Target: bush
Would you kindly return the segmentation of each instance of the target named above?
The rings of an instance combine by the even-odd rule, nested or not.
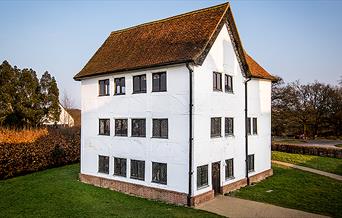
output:
[[[80,128],[64,128],[54,129],[52,128],[47,130],[47,134],[41,136],[34,141],[16,143],[0,142],[0,179],[2,179],[50,168],[78,162],[80,158]]]
[[[320,147],[316,146],[300,145],[288,144],[272,143],[272,150],[274,151],[278,151],[290,153],[303,154],[319,156],[331,157],[336,158],[342,158],[342,149],[331,147]]]

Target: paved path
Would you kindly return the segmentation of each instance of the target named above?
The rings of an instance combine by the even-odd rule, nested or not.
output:
[[[221,195],[217,195],[213,200],[200,205],[195,208],[215,213],[224,216],[232,218],[239,217],[251,217],[256,218],[260,217],[275,218],[295,218],[299,217],[304,218],[322,218],[327,216],[319,215],[292,209],[285,208],[264,203],[257,202],[253,201],[230,197]]]
[[[337,180],[342,181],[342,176],[335,174],[330,173],[322,171],[307,167],[296,165],[289,163],[273,160],[272,159],[272,163],[273,163],[289,167],[301,170],[306,171],[317,174],[332,178]]]

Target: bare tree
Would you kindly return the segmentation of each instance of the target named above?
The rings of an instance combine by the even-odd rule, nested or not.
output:
[[[74,108],[75,104],[73,99],[71,97],[67,92],[65,89],[63,92],[63,95],[62,102],[61,102],[63,107],[66,109],[70,109]]]

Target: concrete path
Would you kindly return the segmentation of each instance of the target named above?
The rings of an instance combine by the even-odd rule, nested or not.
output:
[[[224,216],[232,218],[239,217],[251,217],[256,218],[260,217],[275,218],[295,218],[299,217],[304,218],[322,218],[327,216],[319,215],[292,209],[285,208],[264,203],[257,202],[253,201],[230,197],[221,195],[218,195],[212,200],[196,207],[198,209],[199,209],[215,213]]]
[[[289,167],[301,170],[306,171],[317,174],[328,177],[341,181],[342,181],[342,176],[335,174],[330,173],[322,171],[307,167],[296,165],[289,163],[273,160],[272,159],[272,163],[273,163]]]

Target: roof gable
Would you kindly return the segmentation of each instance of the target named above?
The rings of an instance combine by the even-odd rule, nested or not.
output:
[[[75,75],[74,79],[79,80],[86,77],[112,73],[166,65],[179,63],[192,62],[198,65],[202,64],[224,23],[227,24],[229,33],[242,70],[245,74],[253,76],[249,71],[248,65],[242,45],[229,4],[229,2],[219,5],[152,22],[117,31],[112,32],[102,45],[79,73]]]

